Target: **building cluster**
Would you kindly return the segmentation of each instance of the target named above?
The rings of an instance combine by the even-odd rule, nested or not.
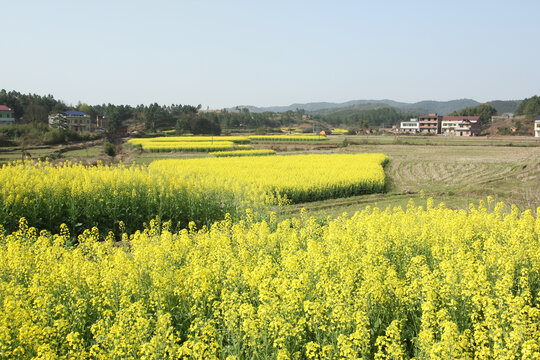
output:
[[[81,133],[84,132],[96,132],[103,131],[105,119],[103,116],[98,116],[95,120],[90,117],[92,116],[80,111],[69,110],[61,113],[48,115],[49,128],[58,128],[66,130],[70,130]],[[15,124],[15,111],[4,105],[0,105],[0,126],[7,126]]]
[[[402,121],[400,124],[400,132],[417,133],[426,133],[459,136],[478,136],[481,131],[481,122],[479,116],[440,116],[434,112],[418,118],[413,118],[407,121]]]
[[[423,133],[438,134],[458,136],[478,136],[481,131],[481,122],[479,116],[440,116],[434,112],[427,115],[401,122],[398,131],[408,133]],[[57,128],[79,132],[90,132],[103,131],[105,119],[103,116],[98,116],[94,121],[89,115],[81,111],[69,110],[65,112],[49,115],[48,122],[50,128]],[[15,124],[15,111],[4,105],[0,105],[0,126],[6,126]],[[536,118],[534,125],[534,136],[540,139],[540,116]],[[499,120],[504,120],[509,118],[509,114],[503,114],[505,115],[492,117],[492,121]]]

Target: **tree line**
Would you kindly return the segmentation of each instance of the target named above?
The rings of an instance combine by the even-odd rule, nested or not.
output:
[[[532,97],[524,99],[518,106],[515,111],[515,115],[524,115],[530,118],[535,118],[540,116],[540,96],[532,96]]]
[[[220,134],[223,130],[238,129],[248,130],[276,128],[293,124],[302,121],[305,111],[301,110],[278,113],[267,112],[263,113],[253,113],[244,108],[238,108],[234,111],[223,110],[215,112],[207,112],[201,111],[201,106],[175,104],[169,105],[161,105],[157,103],[136,106],[111,104],[91,105],[79,102],[76,106],[67,104],[51,95],[24,94],[16,91],[7,91],[3,88],[0,92],[0,104],[5,105],[14,110],[16,122],[18,124],[47,125],[49,114],[59,113],[69,110],[76,110],[84,112],[94,119],[99,116],[105,117],[105,133],[112,139],[120,134],[126,120],[132,119],[135,124],[139,124],[148,132],[155,132],[161,130],[175,130],[179,134],[191,133],[196,134]]]
[[[449,116],[479,116],[482,128],[486,128],[489,124],[491,117],[497,114],[497,110],[491,105],[486,103],[487,104],[481,104],[477,106],[473,107],[469,107],[461,110],[450,113]]]
[[[201,111],[201,106],[175,104],[169,105],[161,105],[157,103],[136,106],[111,104],[91,105],[79,102],[76,106],[66,104],[50,95],[23,94],[19,92],[2,89],[0,93],[0,103],[13,109],[18,124],[30,124],[45,131],[48,121],[48,115],[69,110],[77,110],[86,113],[93,119],[99,116],[105,117],[105,135],[113,142],[122,134],[128,119],[149,134],[164,130],[173,130],[178,134],[217,134],[233,131],[263,131],[277,129],[307,122],[319,124],[317,128],[345,126],[354,129],[362,129],[382,127],[389,127],[418,114],[406,113],[391,107],[385,107],[363,110],[350,108],[340,109],[327,113],[309,113],[302,109],[280,113],[272,112],[255,113],[246,108],[237,108],[233,111],[224,109],[219,111]],[[475,107],[467,108],[448,114],[458,116],[480,116],[482,124],[486,125],[491,117],[497,113],[496,109],[488,104],[482,104]],[[531,117],[540,116],[540,97],[534,96],[521,102],[516,111],[516,115],[525,115]]]
[[[49,114],[52,113],[62,112],[68,109],[67,105],[61,101],[54,98],[53,95],[48,95],[42,96],[35,94],[25,94],[15,91],[7,91],[3,88],[0,92],[0,104],[10,107],[14,112],[15,118],[18,120],[25,119],[24,123],[46,123]]]
[[[384,127],[390,127],[410,118],[411,114],[400,112],[391,107],[382,107],[382,108],[366,110],[350,109],[346,109],[338,110],[329,114],[323,115],[315,115],[314,119],[324,122],[334,126],[345,126],[362,129]]]

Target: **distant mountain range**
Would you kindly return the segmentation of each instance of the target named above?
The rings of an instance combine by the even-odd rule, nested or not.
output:
[[[323,112],[327,110],[342,108],[356,108],[360,110],[366,110],[389,106],[401,111],[413,114],[432,113],[437,113],[442,116],[468,107],[472,107],[482,104],[472,99],[462,99],[447,101],[433,101],[427,100],[414,103],[410,103],[400,102],[388,99],[382,100],[356,100],[340,103],[323,102],[303,103],[297,103],[286,106],[259,107],[247,105],[236,106],[239,108],[247,108],[252,112],[279,112],[294,111],[298,109],[303,109],[309,112]],[[522,100],[495,100],[487,103],[494,107],[500,113],[513,112]],[[227,109],[233,111],[237,108],[236,107]]]

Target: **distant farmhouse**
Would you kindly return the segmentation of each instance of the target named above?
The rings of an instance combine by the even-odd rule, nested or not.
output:
[[[422,116],[418,118],[412,118],[407,121],[402,121],[400,124],[400,131],[404,132],[415,133],[423,133],[440,134],[442,116],[440,116],[436,113],[430,113],[430,114]]]
[[[69,110],[62,113],[53,114],[48,116],[49,123],[49,127],[54,128],[58,128],[66,130],[72,130],[78,132],[88,132],[92,131],[92,127],[91,120],[89,115],[83,112],[71,110]]]
[[[431,113],[424,116],[420,116],[418,120],[419,122],[419,131],[422,133],[427,133],[440,134],[442,116],[440,116],[436,113]]]
[[[15,121],[14,111],[8,107],[4,105],[0,105],[0,126],[5,126],[12,125]]]
[[[481,122],[479,116],[448,116],[442,117],[435,113],[433,113],[417,118],[412,118],[407,121],[401,121],[399,130],[402,132],[415,133],[424,133],[439,134],[459,136],[479,136],[481,129]]]
[[[540,116],[536,118],[535,123],[534,131],[535,137],[540,138]]]
[[[441,133],[445,135],[466,136],[478,136],[481,131],[481,122],[479,116],[445,116],[442,121],[441,126]]]
[[[400,131],[403,132],[414,133],[418,133],[420,130],[420,126],[419,122],[417,118],[412,118],[408,121],[401,121],[400,126]]]

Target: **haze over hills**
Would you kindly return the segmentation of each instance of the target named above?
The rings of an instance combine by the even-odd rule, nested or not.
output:
[[[473,107],[482,104],[472,99],[462,99],[446,101],[435,101],[427,100],[414,103],[410,103],[400,102],[388,99],[381,100],[354,100],[341,103],[322,102],[304,103],[297,103],[286,106],[281,106],[259,107],[248,105],[239,105],[238,108],[247,108],[252,112],[260,113],[263,112],[279,112],[294,111],[298,109],[303,109],[309,112],[331,112],[331,109],[348,108],[354,107],[360,110],[365,110],[388,106],[392,107],[400,111],[413,114],[430,113],[436,113],[443,115],[469,107]],[[491,105],[500,113],[507,112],[513,112],[522,100],[495,100],[487,103]],[[227,109],[235,111],[236,107]]]

